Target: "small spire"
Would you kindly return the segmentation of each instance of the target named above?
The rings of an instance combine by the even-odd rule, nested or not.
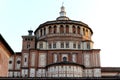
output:
[[[63,5],[64,3],[62,1],[62,8],[61,6],[60,16],[66,16],[65,7]]]

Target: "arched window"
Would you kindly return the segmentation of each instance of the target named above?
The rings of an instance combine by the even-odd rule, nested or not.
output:
[[[88,37],[88,29],[86,29],[86,34]]]
[[[73,32],[75,35],[76,31],[75,26],[73,26]]]
[[[46,29],[44,27],[44,36],[46,33]]]
[[[49,34],[52,33],[52,29],[50,25],[49,28]]]
[[[85,37],[85,28],[83,28],[83,34]]]
[[[70,26],[66,25],[66,33],[69,33],[69,27]]]
[[[53,33],[56,33],[57,31],[57,27],[55,26],[54,25]]]
[[[78,25],[77,29],[77,33],[80,34],[80,27]]]
[[[40,31],[41,37],[42,35],[42,28]]]
[[[63,25],[60,25],[60,33],[64,33],[64,29]]]

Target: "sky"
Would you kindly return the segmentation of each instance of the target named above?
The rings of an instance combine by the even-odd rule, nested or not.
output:
[[[15,52],[20,52],[22,47],[22,35],[28,35],[28,33],[27,31],[31,29],[34,31],[36,30],[39,25],[47,21],[56,20],[57,17],[59,17],[60,7],[62,6],[62,2],[64,2],[64,4],[66,12],[66,16],[73,20],[81,21],[89,25],[90,29],[91,27],[94,33],[92,37],[92,39],[94,42],[94,48],[97,49],[101,49],[100,55],[101,61],[101,66],[104,67],[120,67],[120,62],[119,64],[120,58],[120,35],[119,37],[120,31],[120,0],[0,0],[0,32],[4,38],[14,51]]]

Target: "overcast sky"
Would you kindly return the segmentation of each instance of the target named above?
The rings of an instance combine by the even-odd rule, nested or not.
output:
[[[59,15],[60,9],[61,5],[62,7],[62,2],[64,2],[65,10],[66,8],[67,16],[72,20],[76,20],[81,21],[89,25],[89,27],[91,27],[94,33],[92,39],[94,42],[94,48],[97,49],[101,49],[101,54],[100,52],[101,58],[101,64],[102,66],[111,67],[120,67],[120,22],[120,0],[0,0],[0,32],[4,38],[15,52],[20,52],[22,47],[22,40],[21,36],[23,35],[27,35],[28,33],[27,31],[30,29],[35,30],[41,24],[47,21],[55,20]]]

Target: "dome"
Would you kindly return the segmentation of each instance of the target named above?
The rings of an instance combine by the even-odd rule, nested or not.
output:
[[[79,50],[81,49],[88,50],[93,48],[93,42],[91,38],[93,33],[92,29],[86,24],[80,21],[70,20],[69,17],[66,16],[65,7],[63,6],[61,7],[60,16],[55,19],[57,20],[49,21],[48,21],[44,23],[39,25],[39,27],[34,31],[36,32],[34,32],[37,38],[37,49],[40,49],[45,50],[43,49],[52,50],[53,49],[58,50],[64,50],[62,49],[67,50],[65,49],[70,50]],[[46,45],[41,48],[39,44],[41,44]],[[71,45],[73,46],[70,46]]]

